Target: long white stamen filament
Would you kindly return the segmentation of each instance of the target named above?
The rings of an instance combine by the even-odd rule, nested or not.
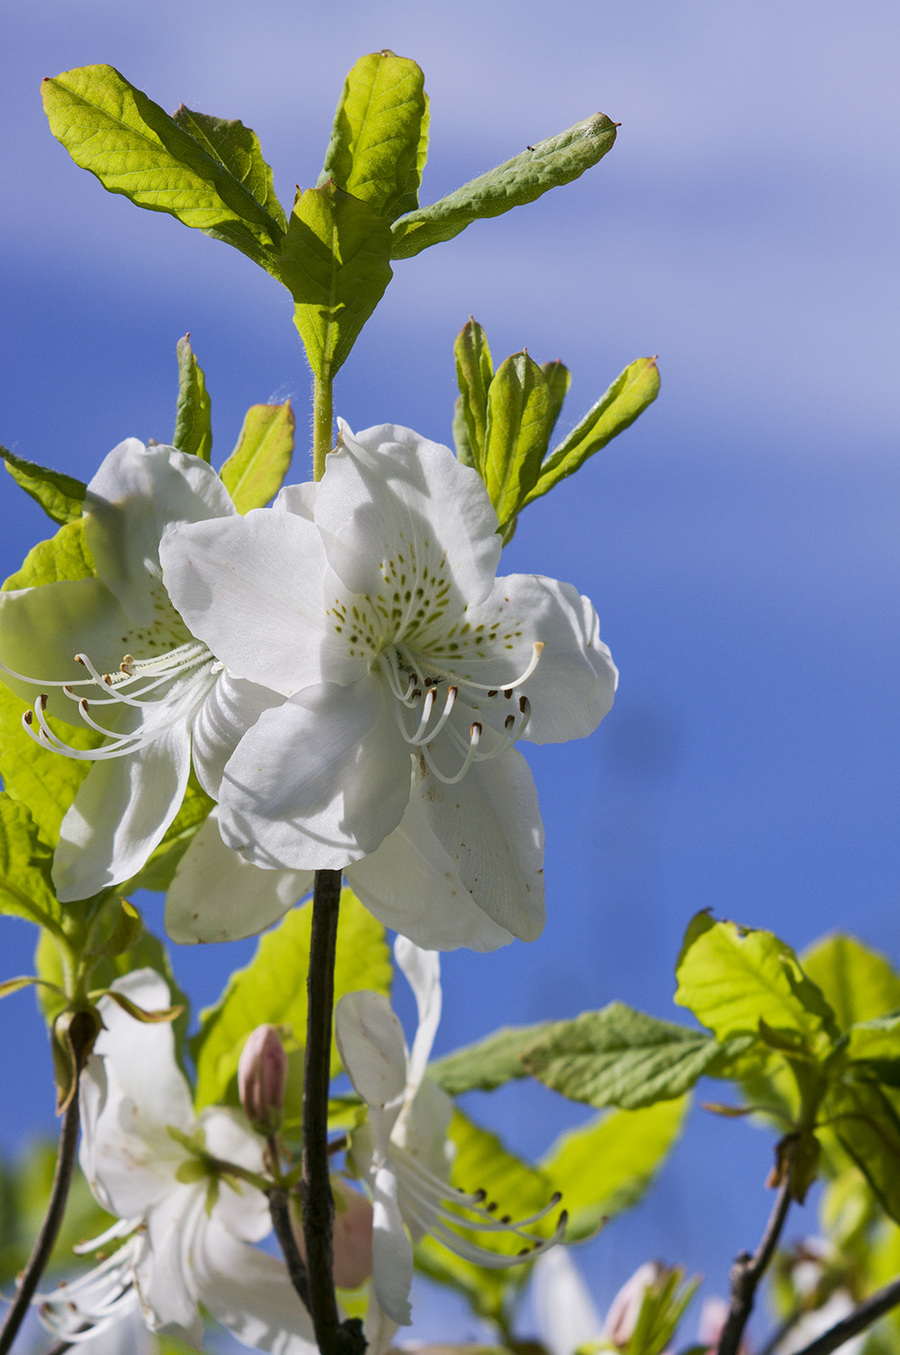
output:
[[[484,1191],[470,1193],[450,1186],[416,1158],[402,1150],[394,1149],[392,1154],[402,1165],[403,1184],[410,1189],[409,1177],[415,1177],[414,1192],[423,1203],[434,1205],[449,1220],[476,1231],[491,1232],[510,1232],[529,1240],[536,1240],[524,1231],[553,1212],[563,1197],[557,1192],[552,1195],[546,1205],[531,1215],[513,1221],[508,1215],[497,1219]],[[466,1209],[479,1217],[471,1220],[456,1213],[456,1209]]]
[[[59,687],[67,698],[77,703],[81,718],[86,726],[110,740],[99,749],[75,749],[53,731],[46,716],[47,694],[43,691],[31,709],[21,717],[27,733],[42,746],[77,760],[100,761],[131,754],[148,745],[189,714],[206,695],[222,666],[202,643],[192,642],[176,647],[162,655],[142,660],[126,654],[118,672],[101,674],[86,654],[75,655],[76,661],[88,670],[90,678],[75,681],[35,683],[50,688]],[[126,733],[111,729],[97,721],[90,712],[92,705],[119,705],[139,711],[142,716],[139,727]],[[97,694],[90,699],[75,689],[92,688]],[[12,674],[23,681],[35,681],[18,674]]]

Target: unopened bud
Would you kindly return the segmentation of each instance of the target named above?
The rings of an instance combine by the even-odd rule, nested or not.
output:
[[[645,1262],[630,1278],[615,1295],[610,1305],[603,1328],[602,1335],[610,1344],[624,1351],[632,1338],[645,1295],[660,1279],[665,1272],[657,1262]]]
[[[287,1057],[277,1028],[269,1023],[256,1028],[247,1039],[241,1054],[238,1067],[238,1085],[241,1104],[248,1119],[257,1131],[268,1136],[276,1132],[282,1124],[287,1068]]]
[[[333,1277],[337,1288],[350,1290],[358,1288],[373,1276],[373,1205],[367,1197],[347,1184],[341,1177],[333,1175],[330,1181],[334,1203],[333,1240]],[[306,1261],[306,1247],[302,1224],[299,1218],[293,1218],[294,1233],[302,1258]]]

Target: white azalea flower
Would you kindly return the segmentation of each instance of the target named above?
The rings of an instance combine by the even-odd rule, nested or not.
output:
[[[263,867],[300,870],[342,868],[376,852],[400,826],[425,845],[497,926],[523,939],[534,939],[543,928],[542,831],[533,780],[514,744],[522,737],[541,742],[581,737],[593,731],[612,703],[616,674],[591,604],[568,585],[533,574],[495,578],[501,547],[495,514],[481,479],[444,448],[400,427],[385,426],[354,435],[341,423],[341,446],[329,456],[321,483],[283,490],[274,507],[224,521],[178,525],[168,532],[159,549],[166,585],[184,620],[235,675],[278,691],[285,701],[262,714],[228,762],[219,793],[221,830],[226,842]],[[374,907],[381,919],[407,933],[404,917],[390,919]]]
[[[367,1124],[353,1133],[350,1162],[371,1191],[373,1202],[373,1302],[367,1321],[367,1337],[379,1349],[385,1347],[396,1326],[410,1323],[409,1291],[413,1270],[413,1244],[428,1233],[461,1256],[479,1265],[500,1268],[533,1258],[560,1240],[565,1228],[564,1212],[551,1239],[533,1235],[528,1229],[557,1207],[560,1197],[554,1196],[545,1208],[527,1219],[497,1219],[483,1191],[470,1194],[448,1185],[453,1151],[446,1134],[453,1108],[450,1098],[426,1077],[427,1064],[440,1016],[441,994],[438,955],[398,937],[395,955],[415,994],[419,1020],[412,1050],[408,1052],[400,1024],[385,997],[364,990],[342,996],[335,1010],[335,1035],[343,1063],[353,1085],[368,1107]],[[487,1233],[507,1233],[520,1244],[517,1256],[499,1255],[464,1238],[456,1229]]]
[[[480,951],[492,950],[513,941],[513,935],[493,922],[476,904],[430,829],[420,800],[414,796],[400,825],[373,854],[347,867],[344,874],[359,899],[379,920],[418,943],[427,940],[432,949],[447,950],[463,946]],[[172,939],[181,944],[235,940],[258,933],[276,922],[313,887],[314,872],[258,868],[222,841],[216,807],[199,830],[179,864],[166,898],[165,926]]]
[[[203,1324],[199,1304],[245,1345],[280,1355],[313,1355],[316,1349],[310,1320],[280,1261],[247,1244],[261,1240],[271,1228],[266,1198],[259,1190],[223,1170],[218,1164],[230,1163],[251,1172],[262,1172],[263,1142],[235,1112],[211,1107],[194,1118],[188,1084],[175,1063],[173,1035],[169,1023],[138,1023],[108,997],[98,1005],[104,1024],[80,1084],[83,1137],[79,1159],[97,1202],[120,1219],[94,1246],[116,1237],[128,1240],[93,1272],[41,1299],[41,1317],[64,1340],[84,1339],[127,1317],[137,1295],[146,1326],[202,1348]],[[145,968],[116,981],[115,989],[146,1010],[162,1010],[170,1001],[166,983],[153,971]]]
[[[0,593],[0,668],[12,688],[32,699],[35,686],[41,694],[26,718],[31,734],[46,748],[95,763],[63,821],[52,876],[62,901],[87,897],[136,873],[162,838],[183,800],[192,760],[206,792],[216,795],[223,766],[241,734],[277,696],[229,674],[207,647],[192,636],[169,599],[161,575],[158,552],[160,538],[170,523],[228,519],[237,514],[224,486],[206,462],[170,448],[127,439],[107,456],[89,485],[84,505],[85,534],[97,571],[95,577]],[[73,722],[75,717],[110,737],[94,751],[72,749],[50,728],[48,712]]]

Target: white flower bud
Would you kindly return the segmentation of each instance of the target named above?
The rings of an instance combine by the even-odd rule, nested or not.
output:
[[[240,1101],[248,1120],[258,1132],[267,1135],[277,1132],[282,1122],[287,1068],[287,1057],[277,1028],[269,1023],[257,1027],[249,1036],[242,1051],[238,1067],[238,1081]]]

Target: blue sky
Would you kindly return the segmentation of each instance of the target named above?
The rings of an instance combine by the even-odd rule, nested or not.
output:
[[[593,598],[622,677],[615,710],[590,742],[531,752],[548,834],[548,927],[541,941],[492,956],[448,958],[443,1049],[504,1023],[567,1015],[619,998],[671,1016],[672,967],[683,928],[697,907],[776,930],[799,949],[830,928],[849,927],[900,962],[898,803],[897,615],[900,497],[895,375],[897,360],[896,6],[888,0],[846,6],[821,0],[651,0],[538,3],[345,3],[335,8],[270,0],[157,0],[152,7],[40,0],[8,17],[0,163],[10,193],[0,265],[7,310],[1,340],[7,384],[0,439],[23,455],[86,478],[122,437],[171,437],[177,339],[189,329],[212,393],[217,460],[228,454],[249,404],[291,396],[303,430],[308,384],[286,294],[242,257],[158,214],[142,213],[74,167],[45,128],[39,78],[85,63],[108,60],[159,102],[242,119],[258,131],[283,201],[316,179],[343,75],[360,53],[386,47],[420,61],[432,99],[432,139],[424,202],[600,108],[622,124],[615,150],[580,182],[396,267],[394,283],[338,381],[336,407],[356,428],[391,420],[448,441],[454,393],[452,339],[471,312],[485,325],[496,359],[525,346],[538,361],[561,356],[574,372],[562,425],[570,426],[630,359],[658,352],[664,387],[656,406],[576,477],[526,512],[503,566],[568,578]],[[722,1289],[733,1253],[755,1242],[764,1219],[768,1141],[755,1130],[695,1114],[657,1195],[582,1255],[602,1302],[647,1254],[682,1262]],[[19,1095],[7,1108],[0,1143],[12,1148],[30,1123],[52,1124],[44,1035],[26,994],[0,1006],[0,1027]],[[539,1152],[573,1113],[539,1090],[520,1086],[475,1109],[524,1152]],[[10,485],[3,490],[5,574],[45,530],[43,517]],[[215,997],[234,956],[211,948],[175,957],[201,1003]],[[8,974],[27,968],[32,937],[23,922],[0,922]],[[448,1336],[444,1310],[429,1330]]]

